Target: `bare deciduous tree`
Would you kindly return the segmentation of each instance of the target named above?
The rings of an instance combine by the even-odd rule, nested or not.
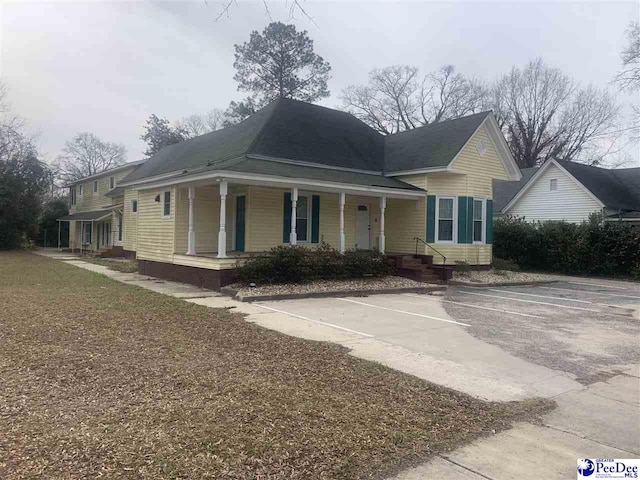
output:
[[[220,109],[214,109],[203,115],[199,115],[195,114],[187,116],[176,122],[176,127],[184,133],[185,138],[193,138],[222,128],[224,119],[224,111]]]
[[[529,63],[522,69],[516,68],[496,82],[492,90],[494,112],[502,125],[512,153],[522,168],[529,168],[540,164],[552,157],[570,161],[575,160],[595,165],[603,162],[615,149],[617,138],[611,137],[606,133],[617,128],[619,109],[612,97],[605,91],[590,87],[582,90],[567,76],[558,69],[547,67],[540,58]]]
[[[634,93],[640,91],[640,22],[630,23],[626,33],[627,37],[627,47],[621,52],[622,64],[622,69],[616,76],[615,81],[621,89]],[[632,110],[631,140],[636,142],[640,141],[640,106],[636,96],[636,103],[631,106]]]
[[[125,163],[125,157],[126,151],[123,145],[101,141],[97,136],[91,133],[86,132],[77,134],[72,140],[66,142],[63,152],[54,163],[55,175],[66,184],[81,178],[99,173]]]
[[[621,88],[631,91],[636,91],[640,89],[640,22],[635,22],[630,24],[626,32],[627,38],[627,47],[621,52],[622,64],[622,70],[616,75],[616,81]]]
[[[343,90],[341,97],[343,108],[383,134],[389,134],[418,127],[424,125],[477,112],[483,108],[487,91],[479,81],[466,78],[461,74],[455,72],[455,66],[445,65],[435,72],[431,72],[420,78],[419,71],[415,66],[397,65],[371,71],[368,86],[352,85]]]

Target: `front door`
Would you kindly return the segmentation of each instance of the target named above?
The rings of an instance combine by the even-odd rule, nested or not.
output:
[[[357,205],[356,226],[356,248],[361,249],[371,249],[370,236],[370,209],[368,205]]]
[[[235,251],[243,252],[245,248],[245,212],[246,198],[243,194],[236,197],[235,224]]]

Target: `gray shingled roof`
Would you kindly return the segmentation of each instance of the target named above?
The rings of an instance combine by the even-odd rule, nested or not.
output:
[[[619,210],[640,210],[640,168],[614,169],[605,169],[572,162],[557,161],[564,168],[609,208]]]
[[[290,164],[285,168],[282,163],[268,161],[269,158],[291,160],[313,164],[363,171],[365,176],[359,179],[354,171],[350,175],[332,169],[322,173],[313,167],[295,170],[306,178],[315,178],[343,182],[348,178],[351,183],[388,185],[397,188],[415,188],[401,182],[391,181],[380,175],[374,175],[377,179],[373,180],[368,172],[398,171],[407,168],[422,168],[449,163],[488,114],[487,112],[420,128],[413,131],[385,137],[348,113],[291,99],[278,99],[241,123],[163,148],[119,183],[124,183],[158,175],[176,172],[191,173],[195,170],[229,169],[230,162],[238,168],[257,169],[266,174],[288,176],[288,170],[294,170]],[[259,157],[267,163],[244,162],[240,164],[235,161],[248,158]]]
[[[350,171],[327,169],[310,166],[304,166],[251,158],[244,158],[225,166],[220,166],[220,169],[236,172],[277,176],[281,177],[305,179],[348,184],[418,191],[422,189],[391,177],[386,177],[382,175],[368,174]]]
[[[405,171],[433,167],[446,167],[463,147],[480,125],[492,112],[489,111],[445,121],[390,135],[385,138],[385,172]]]
[[[98,210],[91,211],[87,211],[66,215],[57,219],[59,221],[93,221],[101,219],[111,214],[117,207],[110,207],[110,208]]]
[[[521,169],[522,177],[520,181],[497,180],[493,180],[493,204],[495,213],[499,213],[524,186],[539,168],[528,168],[526,169]]]

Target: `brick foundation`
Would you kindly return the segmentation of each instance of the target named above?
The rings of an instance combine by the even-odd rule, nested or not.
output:
[[[218,291],[224,286],[234,283],[237,277],[237,273],[236,269],[216,270],[172,264],[147,260],[138,260],[138,272],[141,274],[173,281],[181,282],[190,284],[212,290]]]

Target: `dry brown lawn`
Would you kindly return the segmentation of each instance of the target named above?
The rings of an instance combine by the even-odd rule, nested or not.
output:
[[[551,407],[547,401],[501,404],[483,402],[373,363],[349,356],[346,350],[335,345],[294,338],[244,322],[241,317],[228,311],[210,309],[120,283],[94,273],[28,253],[0,252],[0,478],[133,478],[326,479],[379,478],[489,432],[507,428],[513,419],[528,417]]]

